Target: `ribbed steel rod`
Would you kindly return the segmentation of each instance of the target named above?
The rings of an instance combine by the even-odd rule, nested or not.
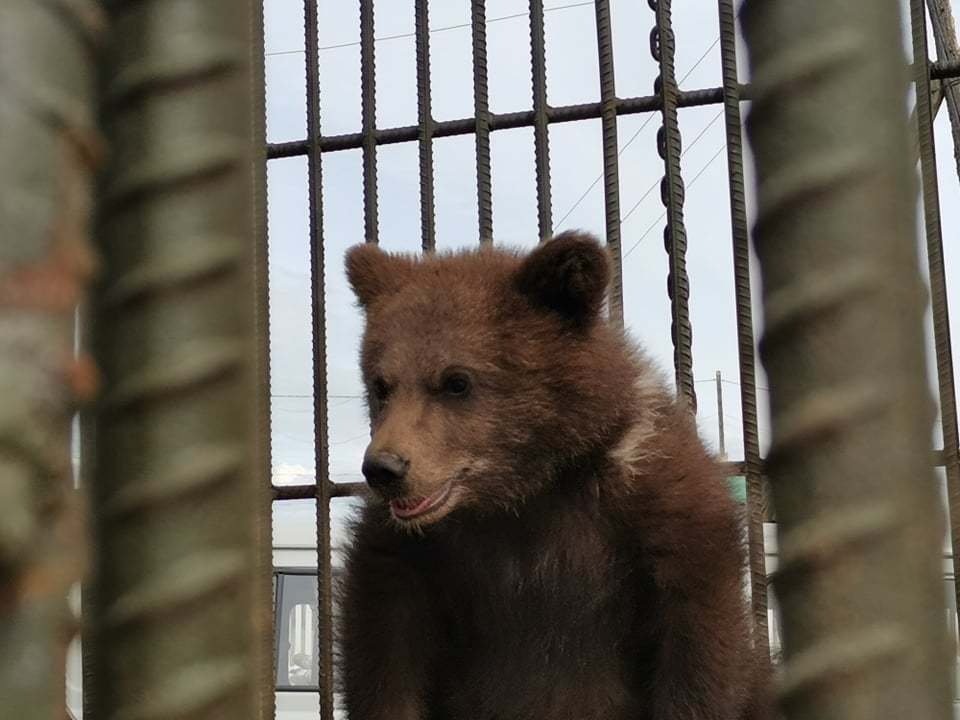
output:
[[[374,0],[360,0],[361,72],[361,96],[363,184],[364,229],[366,242],[378,243],[378,207],[376,131],[376,91],[374,17]]]
[[[766,649],[769,643],[768,632],[767,583],[763,526],[763,482],[758,434],[755,355],[752,309],[749,236],[746,211],[742,149],[742,133],[736,47],[736,18],[733,0],[718,0],[722,72],[725,95],[724,108],[735,288],[740,395],[747,499],[749,561],[755,644]]]
[[[612,270],[607,299],[607,308],[611,322],[622,327],[624,323],[622,255],[619,185],[619,154],[617,124],[617,103],[615,83],[610,5],[609,0],[595,0],[595,12],[598,47],[599,77],[600,81],[604,195],[606,245],[610,254]]]
[[[328,424],[325,292],[325,257],[324,253],[322,153],[319,146],[320,128],[319,34],[317,0],[304,0],[307,96],[309,228],[311,291],[314,451],[315,474],[317,570],[319,607],[317,629],[320,696],[320,715],[323,720],[332,720],[334,703],[333,640],[333,600],[331,558],[329,456]],[[376,241],[367,234],[367,241]],[[372,7],[364,12],[372,13]],[[369,21],[372,27],[372,14]]]
[[[273,720],[275,713],[274,619],[272,605],[272,574],[273,566],[272,517],[271,398],[269,296],[269,257],[266,182],[265,76],[263,0],[248,0],[250,8],[251,125],[251,220],[253,231],[254,312],[255,322],[255,351],[254,360],[257,392],[256,399],[256,461],[254,467],[256,490],[255,533],[258,553],[254,592],[258,594],[255,634],[258,644],[255,684],[258,695],[259,720]]]
[[[81,579],[87,558],[83,512],[73,487],[70,445],[71,419],[79,400],[90,398],[95,377],[89,359],[74,354],[75,310],[84,297],[95,266],[90,229],[93,177],[102,155],[102,142],[95,123],[96,55],[106,27],[101,10],[94,2],[37,2],[33,0],[6,0],[0,13],[0,191],[0,377],[0,601],[0,702],[3,716],[23,720],[60,720],[65,717],[65,649],[78,628],[67,604],[68,589]]]
[[[549,147],[548,113],[545,56],[545,36],[543,0],[529,0],[529,16],[531,40],[531,56],[534,126],[534,138],[539,236],[542,243],[552,235],[552,210]]]
[[[870,720],[887,717],[946,720],[952,716],[941,563],[943,520],[936,484],[927,464],[933,410],[925,375],[922,284],[918,270],[913,173],[909,159],[906,107],[907,78],[901,52],[900,6],[897,0],[831,1],[747,0],[741,12],[753,79],[754,99],[747,127],[756,157],[759,208],[754,240],[763,275],[764,331],[761,352],[770,383],[772,441],[768,463],[780,533],[780,568],[776,581],[783,622],[784,663],[779,695],[786,720]]]
[[[655,11],[656,23],[650,35],[651,53],[659,65],[660,72],[656,82],[656,88],[661,97],[662,125],[657,137],[658,152],[663,160],[665,172],[661,186],[661,199],[666,210],[666,226],[664,230],[664,242],[669,260],[667,290],[671,305],[672,322],[671,326],[674,349],[674,364],[677,395],[687,403],[691,412],[696,412],[697,405],[692,368],[692,331],[689,318],[689,283],[686,267],[687,238],[683,211],[685,195],[680,163],[682,149],[678,118],[678,89],[675,74],[675,40],[671,16],[672,0],[649,0],[650,7]]]
[[[602,102],[597,102],[545,108],[548,124],[572,122],[601,118],[604,111]],[[489,132],[535,126],[536,116],[533,110],[498,114],[486,112],[481,116],[485,121],[482,131],[486,132],[489,141]],[[677,107],[691,107],[718,104],[723,101],[723,87],[678,92]],[[659,95],[614,100],[617,116],[659,111],[662,103]],[[420,131],[418,124],[377,130],[374,135],[376,146],[418,141]],[[454,120],[435,122],[433,126],[433,138],[475,134],[477,130],[477,118],[472,117]],[[320,145],[323,153],[362,148],[366,139],[363,132],[320,137]],[[267,156],[271,159],[301,156],[306,154],[306,140],[269,144]],[[741,87],[741,99],[748,99],[749,87]]]
[[[93,487],[97,564],[92,606],[93,673],[92,717],[113,720],[144,718],[256,717],[259,708],[251,672],[257,665],[255,569],[258,565],[254,517],[258,493],[252,468],[257,461],[254,431],[253,259],[254,233],[249,210],[252,188],[251,108],[255,105],[249,47],[253,41],[249,4],[226,0],[149,2],[116,0],[105,4],[113,26],[104,62],[103,121],[112,148],[100,198],[99,228],[105,274],[94,305],[94,347],[106,381],[97,419]]]
[[[918,98],[916,109],[927,252],[941,421],[946,462],[945,469],[947,484],[952,545],[955,558],[960,558],[960,481],[960,457],[958,453],[958,421],[955,383],[940,209],[940,205],[929,75],[927,68],[928,59],[926,9],[923,1],[911,0],[911,18],[913,34],[914,74]],[[955,580],[954,591],[960,609],[960,585]]]
[[[597,102],[547,108],[547,119],[549,124],[561,123],[602,118],[603,103]],[[535,126],[535,115],[532,110],[507,113],[484,113],[486,132]],[[679,90],[677,96],[677,108],[702,106],[723,103],[723,87],[715,87],[687,91]],[[617,116],[661,111],[662,100],[659,94],[647,96],[616,99]],[[434,138],[475,134],[478,122],[475,117],[433,123]],[[376,130],[375,145],[393,144],[416,141],[419,136],[419,126],[413,125]],[[364,136],[362,132],[321,137],[322,152],[335,152],[363,147]],[[268,144],[268,155],[270,159],[300,156],[306,155],[306,139]],[[960,64],[933,63],[931,67],[931,76],[936,79],[960,76]],[[740,101],[751,100],[749,85],[740,85]]]
[[[930,64],[930,75],[931,79],[948,79],[960,77],[960,61],[942,62],[938,61]]]
[[[492,184],[490,146],[491,116],[489,109],[487,67],[487,53],[485,7],[485,0],[471,0],[472,49],[473,61],[474,105],[474,118],[467,120],[469,126],[464,134],[475,133],[479,241],[482,243],[492,242],[493,236],[492,209]],[[439,123],[435,128],[435,136],[441,136]]]
[[[416,0],[415,6],[416,61],[418,98],[419,156],[421,242],[422,249],[428,252],[434,250],[436,244],[435,231],[435,210],[433,148],[433,122],[431,104],[430,48],[429,41],[429,0]]]
[[[313,483],[308,485],[294,485],[272,486],[274,501],[304,499],[311,499],[317,497],[319,487]],[[330,498],[363,496],[368,490],[368,486],[363,482],[329,482],[327,491]],[[719,463],[722,470],[728,475],[746,475],[748,471],[746,460],[734,460]],[[944,454],[942,450],[936,450],[928,454],[928,463],[931,468],[944,466]],[[759,474],[762,478],[765,474],[764,463],[761,458]]]

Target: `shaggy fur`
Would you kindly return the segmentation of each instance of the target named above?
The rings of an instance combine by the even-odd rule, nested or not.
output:
[[[689,412],[677,405],[648,361],[600,317],[609,274],[606,254],[592,238],[567,232],[526,255],[491,249],[420,258],[387,255],[372,245],[353,248],[346,257],[349,279],[368,318],[361,356],[374,430],[367,458],[389,457],[402,474],[380,483],[356,527],[344,588],[341,644],[347,709],[351,720],[759,720],[767,719],[766,663],[752,652],[743,580],[742,528],[723,476],[702,445]],[[430,510],[405,518],[402,509],[422,500]]]

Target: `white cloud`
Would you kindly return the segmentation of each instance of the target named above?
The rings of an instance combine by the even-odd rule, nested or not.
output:
[[[298,464],[292,464],[281,462],[273,466],[272,471],[272,481],[275,486],[311,484],[315,483],[315,474],[313,470]]]

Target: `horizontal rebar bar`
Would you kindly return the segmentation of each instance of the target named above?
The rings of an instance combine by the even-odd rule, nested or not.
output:
[[[547,120],[551,124],[601,118],[603,113],[602,102],[596,102],[546,108]],[[497,114],[491,113],[489,126],[492,131],[536,126],[536,115],[533,110]],[[723,102],[723,89],[719,87],[688,91],[680,91],[677,104],[681,107],[690,107],[717,104]],[[658,95],[620,99],[616,101],[617,116],[660,111],[661,101]],[[362,148],[365,134],[359,132],[327,136],[320,138],[320,148],[323,153]],[[406,126],[376,130],[376,146],[417,141],[421,130],[418,125]],[[433,138],[474,134],[476,130],[476,118],[470,117],[455,120],[436,122],[433,127]],[[307,154],[307,140],[289,141],[269,144],[268,157],[274,159],[301,156]],[[749,99],[749,86],[741,86],[741,99]]]
[[[313,484],[272,486],[273,500],[278,501],[316,499],[318,492],[318,486]],[[366,493],[367,485],[363,482],[329,482],[329,498],[336,498],[362,496]],[[747,475],[748,467],[745,460],[735,460],[718,463],[728,476]],[[943,450],[933,450],[930,457],[931,467],[943,467],[945,463],[945,455]],[[761,461],[758,471],[760,475],[764,475],[764,469]]]
[[[547,122],[553,124],[602,118],[603,106],[600,102],[547,107]],[[490,131],[535,127],[536,114],[533,109],[508,113],[490,113]],[[617,116],[661,111],[662,105],[659,94],[618,99],[616,103]],[[723,103],[723,87],[713,87],[679,92],[677,107],[695,107]],[[320,150],[325,153],[362,148],[364,144],[364,134],[360,132],[320,137]],[[416,125],[375,130],[375,142],[377,146],[417,141],[421,129]],[[469,135],[476,132],[476,119],[471,117],[433,123],[433,138]],[[307,155],[307,140],[296,140],[268,144],[268,159],[279,159]],[[937,79],[960,77],[960,63],[932,63],[931,77]],[[740,84],[739,89],[740,101],[749,101],[752,96],[750,84]]]
[[[948,79],[960,77],[960,61],[952,61],[948,62],[935,62],[930,64],[930,75],[931,79]]]
[[[316,484],[306,485],[272,486],[274,501],[312,499],[317,498],[321,488]],[[361,496],[365,493],[366,485],[362,482],[338,483],[330,482],[328,498]]]

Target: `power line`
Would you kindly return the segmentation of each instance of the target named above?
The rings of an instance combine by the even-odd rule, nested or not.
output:
[[[314,408],[311,406],[306,407],[297,408],[285,407],[276,407],[272,408],[272,412],[277,413],[287,413],[292,414],[305,415],[313,412]],[[332,403],[328,404],[327,409],[332,410],[342,407],[354,401],[354,398],[346,398]]]
[[[368,431],[365,433],[349,438],[345,440],[337,441],[328,443],[329,446],[335,446],[347,444],[361,440],[366,439],[368,440],[370,436]]]
[[[586,2],[579,2],[544,8],[544,12],[558,11],[587,6],[591,6],[595,3],[591,0]],[[487,25],[498,22],[526,17],[528,17],[528,13],[524,12],[490,18],[485,21]],[[469,22],[435,28],[428,31],[432,34],[459,29],[470,28],[473,24]],[[410,32],[378,37],[374,38],[374,42],[378,42],[392,40],[415,37],[415,32]],[[360,40],[318,47],[318,51],[324,51],[361,45]],[[289,50],[264,53],[266,57],[297,54],[303,54],[305,50]]]
[[[298,438],[286,433],[274,431],[272,434],[284,438],[288,441],[306,445],[310,445],[314,443],[314,439],[312,438],[308,439]],[[331,447],[348,444],[363,439],[369,439],[369,433],[365,433],[344,440],[328,442],[328,446]]]
[[[556,226],[559,229],[565,221],[583,201],[604,176],[601,172],[571,207],[562,217]],[[656,113],[650,113],[640,127],[618,151],[617,155],[620,157],[623,153],[637,138],[652,120],[656,115]],[[697,68],[719,42],[719,35],[702,55],[698,59],[694,64],[680,79],[677,84],[683,83]]]
[[[737,386],[738,388],[740,385],[740,383],[725,379],[721,382]],[[769,388],[758,385],[755,385],[755,388],[766,392],[770,392]]]
[[[715,383],[717,378],[706,378],[699,380],[695,381],[695,384],[710,383]],[[721,380],[722,383],[732,385],[737,387],[741,387],[741,383],[723,378]],[[755,384],[755,388],[762,391],[769,392],[769,388]]]

